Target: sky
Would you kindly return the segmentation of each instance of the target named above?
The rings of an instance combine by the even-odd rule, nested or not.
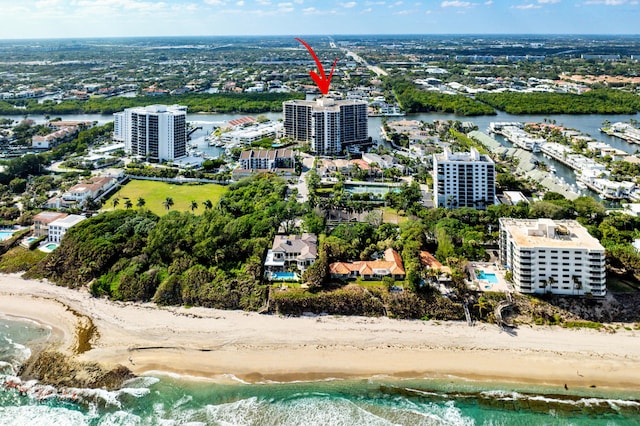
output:
[[[640,0],[371,0],[166,0],[162,1],[140,0],[0,0],[0,39],[35,38],[68,38],[146,36],[292,35],[383,34],[640,34]]]

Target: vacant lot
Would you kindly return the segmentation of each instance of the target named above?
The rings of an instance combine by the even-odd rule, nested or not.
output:
[[[145,200],[145,208],[159,215],[165,215],[168,211],[163,204],[167,197],[172,197],[174,204],[170,210],[191,211],[191,202],[196,201],[199,207],[193,211],[195,214],[202,213],[205,209],[202,203],[206,200],[210,200],[215,207],[220,197],[226,190],[225,186],[213,184],[177,184],[153,181],[135,180],[131,180],[115,194],[104,202],[104,210],[113,210],[113,201],[115,197],[119,200],[116,208],[121,209],[126,208],[126,202],[128,198],[133,205],[133,209],[137,209],[137,202],[140,197]]]

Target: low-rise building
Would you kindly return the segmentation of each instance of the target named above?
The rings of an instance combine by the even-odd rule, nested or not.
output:
[[[500,218],[500,263],[511,272],[513,284],[516,290],[522,293],[535,294],[590,295],[602,297],[606,295],[605,250],[598,240],[590,235],[587,229],[574,220],[530,219],[522,219]]]
[[[293,150],[287,149],[276,149],[274,150],[248,150],[241,153],[239,160],[239,167],[233,171],[234,178],[238,178],[261,172],[271,172],[289,176],[295,174],[295,154]]]
[[[34,135],[32,138],[32,147],[38,149],[48,149],[52,148],[69,139],[78,132],[78,128],[74,126],[69,127],[63,127],[47,135],[42,136],[40,135]]]
[[[107,190],[116,183],[116,179],[111,177],[93,177],[89,180],[75,185],[68,189],[62,196],[62,200],[67,203],[72,204],[76,203],[81,205],[88,201],[94,199]]]
[[[301,235],[276,235],[272,247],[268,252],[265,262],[265,272],[284,272],[288,271],[294,267],[301,273],[314,263],[317,257],[317,236],[314,234],[304,233]]]
[[[48,241],[54,243],[60,243],[62,239],[71,227],[77,224],[86,219],[84,216],[72,214],[49,223],[48,234]]]
[[[384,257],[378,260],[366,261],[344,262],[333,262],[329,267],[331,277],[338,279],[354,279],[361,276],[364,280],[377,280],[389,276],[397,280],[404,280],[406,275],[400,255],[394,249],[388,248],[384,253]]]

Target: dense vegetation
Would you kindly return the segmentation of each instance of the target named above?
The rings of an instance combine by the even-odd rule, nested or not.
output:
[[[288,209],[284,200],[286,185],[282,179],[260,176],[253,180],[245,180],[231,186],[216,209],[208,209],[199,216],[186,212],[172,211],[161,218],[144,209],[107,212],[88,219],[70,230],[57,250],[29,273],[34,276],[42,275],[68,287],[78,287],[91,283],[91,292],[96,295],[106,295],[115,300],[149,301],[153,300],[160,304],[181,304],[234,309],[258,309],[264,300],[265,289],[259,285],[262,275],[262,262],[277,227],[286,217]]]
[[[237,112],[257,113],[267,111],[282,111],[282,102],[293,99],[304,99],[304,93],[282,93],[196,94],[190,93],[181,95],[144,96],[132,97],[117,97],[105,98],[95,97],[86,101],[74,100],[66,100],[59,103],[52,101],[47,101],[39,103],[35,99],[4,101],[0,101],[0,114],[10,115],[37,114],[45,114],[56,115],[86,113],[112,114],[126,108],[156,104],[180,104],[188,107],[189,112],[216,112],[220,113]],[[15,108],[16,104],[23,108]]]
[[[485,93],[478,94],[476,98],[498,109],[511,114],[558,114],[562,113],[575,114],[632,114],[640,110],[640,96],[619,90],[605,89],[595,89],[582,94],[558,93],[523,93],[519,92]]]
[[[445,94],[436,92],[429,92],[421,90],[411,83],[403,81],[396,81],[391,83],[393,91],[402,108],[409,113],[428,112],[439,112],[452,113],[465,116],[488,115],[495,114],[495,110],[491,107],[483,103],[466,96]]]

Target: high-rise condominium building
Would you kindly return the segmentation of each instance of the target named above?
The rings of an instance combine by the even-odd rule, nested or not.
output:
[[[495,204],[495,165],[489,156],[481,154],[473,147],[470,152],[451,153],[446,147],[444,153],[434,154],[433,159],[434,178],[433,183],[434,201],[437,207],[447,207],[451,208],[470,207],[484,209],[489,205]]]
[[[590,235],[586,229],[575,220],[529,219],[500,218],[500,263],[512,273],[512,280],[516,290],[523,293],[578,295],[590,294],[599,297],[606,296],[605,250],[598,240]]]
[[[297,100],[283,102],[284,126],[285,136],[301,142],[309,142],[313,151],[320,155],[335,155],[340,153],[345,145],[363,143],[367,141],[368,135],[367,102],[358,100],[334,100],[330,98],[320,98],[315,101]]]
[[[187,139],[186,120],[186,113],[187,107],[175,105],[171,106],[158,105],[144,107],[130,108],[114,114],[114,139],[125,142],[125,151],[131,155],[144,157],[150,161],[157,161],[172,160],[187,156],[186,143]]]

